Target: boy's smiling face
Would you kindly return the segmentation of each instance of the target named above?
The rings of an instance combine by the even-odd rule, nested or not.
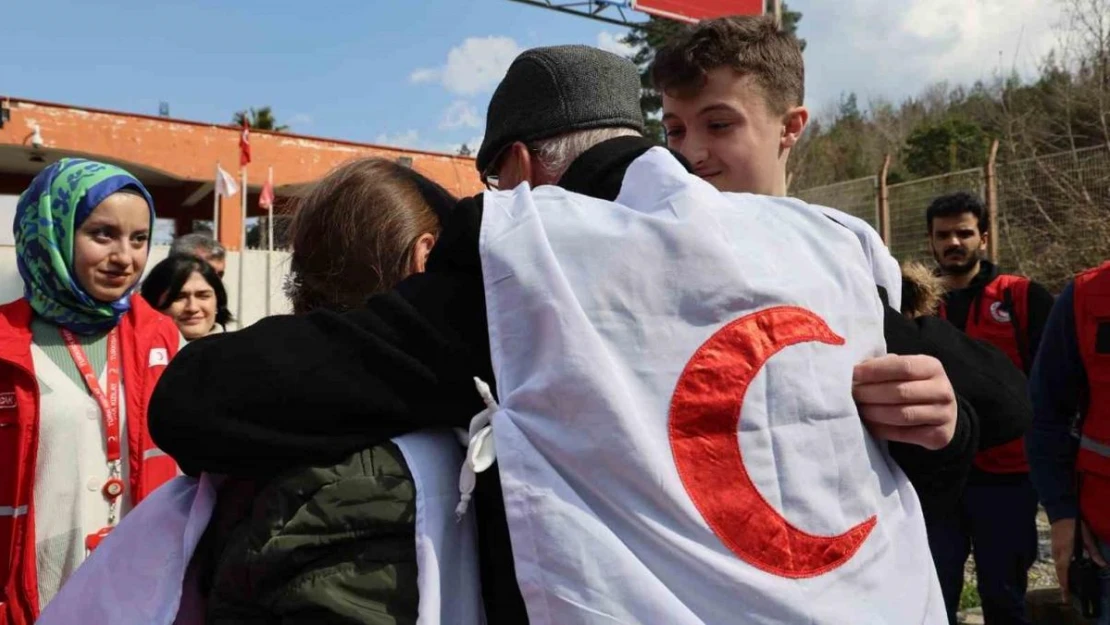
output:
[[[775,112],[769,104],[763,88],[750,76],[741,75],[728,67],[720,67],[706,73],[706,82],[695,95],[663,93],[663,124],[666,131],[668,147],[677,151],[690,161],[696,173],[722,191],[743,192],[771,195],[785,195],[785,163],[790,150],[804,129],[809,116],[803,106],[794,107],[781,114]]]

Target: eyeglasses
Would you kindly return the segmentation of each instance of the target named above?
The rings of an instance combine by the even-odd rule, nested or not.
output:
[[[509,148],[512,144],[510,143],[505,146],[495,155],[490,164],[482,173],[480,177],[487,190],[494,191],[499,190],[499,172],[502,159]]]
[[[502,164],[502,160],[509,149],[518,142],[513,142],[505,146],[496,154],[488,168],[481,173],[480,177],[487,189],[493,191],[500,190],[499,179],[499,171]],[[524,144],[527,151],[534,154],[538,151],[530,145]]]

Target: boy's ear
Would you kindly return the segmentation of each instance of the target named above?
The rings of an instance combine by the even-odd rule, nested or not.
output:
[[[791,148],[797,143],[808,123],[809,115],[807,108],[803,106],[797,106],[789,109],[783,116],[783,133],[781,145],[784,148]]]

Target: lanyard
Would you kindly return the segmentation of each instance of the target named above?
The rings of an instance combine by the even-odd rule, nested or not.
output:
[[[113,525],[117,517],[116,510],[118,500],[124,489],[124,485],[120,477],[121,453],[121,436],[119,395],[121,374],[120,359],[119,331],[117,327],[110,331],[107,337],[107,394],[103,391],[83,349],[75,335],[65,328],[59,329],[68,350],[84,380],[89,391],[99,406],[102,415],[106,439],[107,458],[110,476],[103,488],[103,493],[111,505],[109,523]]]

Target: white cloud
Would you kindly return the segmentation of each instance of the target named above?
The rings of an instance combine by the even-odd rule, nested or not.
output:
[[[382,133],[377,136],[374,143],[385,146],[399,148],[446,153],[447,154],[456,154],[463,143],[446,141],[441,137],[430,139],[422,137],[419,131],[415,129],[410,129],[399,133]],[[477,151],[476,145],[467,143],[473,152]]]
[[[1034,75],[1039,62],[1056,42],[1053,26],[1060,21],[1059,3],[1042,0],[912,0],[896,4],[885,0],[849,0],[839,3],[810,3],[804,10],[799,34],[806,39],[807,104],[818,110],[837,99],[840,93],[856,92],[863,103],[875,95],[897,100],[916,95],[933,83],[968,84],[1015,71],[1024,76]]]
[[[415,70],[410,76],[410,81],[417,84],[438,81],[441,74],[441,70],[435,69],[424,68]]]
[[[459,100],[454,102],[448,107],[444,113],[439,128],[446,129],[465,127],[466,128],[478,128],[482,127],[482,121],[473,105],[466,101]]]
[[[523,50],[511,37],[497,36],[468,38],[448,52],[447,59],[444,65],[438,68],[419,68],[410,75],[410,82],[417,83],[440,82],[449,92],[459,95],[470,96],[491,90],[502,78],[512,61]]]
[[[419,139],[419,132],[414,129],[410,129],[402,133],[396,134],[380,134],[375,138],[375,143],[387,146],[420,149],[418,145]]]
[[[596,46],[601,49],[624,57],[631,57],[635,52],[635,48],[621,42],[620,39],[624,37],[624,34],[617,34],[606,31],[598,33]]]

